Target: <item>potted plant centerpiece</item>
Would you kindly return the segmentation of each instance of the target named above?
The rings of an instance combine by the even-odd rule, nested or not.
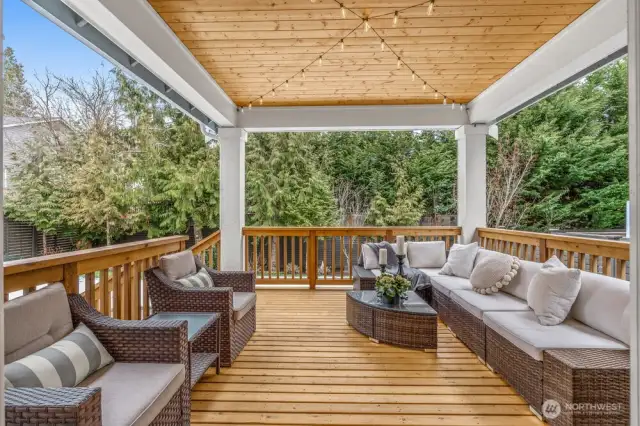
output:
[[[411,287],[410,281],[399,275],[393,275],[384,273],[377,277],[376,280],[375,288],[379,297],[386,303],[391,304],[399,304],[401,299]]]

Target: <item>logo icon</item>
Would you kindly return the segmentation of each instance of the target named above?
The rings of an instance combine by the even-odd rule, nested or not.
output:
[[[561,413],[561,407],[560,403],[554,400],[550,399],[544,402],[542,406],[542,412],[544,417],[551,420],[556,419]]]

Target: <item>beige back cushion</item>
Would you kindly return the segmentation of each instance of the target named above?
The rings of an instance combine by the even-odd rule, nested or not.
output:
[[[508,286],[504,287],[503,291],[521,299],[526,300],[529,286],[534,276],[539,272],[542,267],[541,263],[523,260],[520,260],[520,266],[516,275]]]
[[[571,316],[575,319],[628,345],[630,344],[629,325],[624,321],[629,321],[629,316],[624,314],[630,301],[630,282],[589,272],[582,272],[581,277],[582,283],[580,291],[571,311]]]
[[[173,280],[177,280],[189,275],[196,274],[197,269],[193,253],[189,250],[167,255],[160,258],[159,265],[160,268],[169,279]]]
[[[4,304],[5,328],[5,364],[11,363],[49,346],[73,331],[73,325],[66,293],[62,284],[54,284],[22,297],[17,298]]]

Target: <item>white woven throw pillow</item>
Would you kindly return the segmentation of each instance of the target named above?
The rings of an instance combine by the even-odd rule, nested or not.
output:
[[[478,243],[475,242],[467,245],[463,245],[455,244],[451,247],[447,261],[440,271],[441,274],[446,275],[451,275],[464,278],[469,278],[474,266],[475,259],[479,249]]]
[[[476,264],[470,277],[473,290],[479,293],[488,295],[499,292],[503,288],[509,284],[516,275],[520,266],[520,262],[518,258],[510,255],[497,252],[483,252],[483,256]]]
[[[577,297],[581,287],[581,271],[577,269],[569,269],[555,256],[546,261],[540,270],[533,278],[528,289],[527,298],[528,305],[532,308],[540,324],[549,326],[561,324],[568,315]]]

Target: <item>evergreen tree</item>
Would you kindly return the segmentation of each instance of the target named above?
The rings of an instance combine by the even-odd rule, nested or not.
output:
[[[19,117],[28,116],[33,113],[33,100],[31,95],[27,88],[23,65],[17,61],[14,50],[10,47],[6,47],[3,53],[3,81],[4,97],[3,114],[6,116],[17,116]]]

